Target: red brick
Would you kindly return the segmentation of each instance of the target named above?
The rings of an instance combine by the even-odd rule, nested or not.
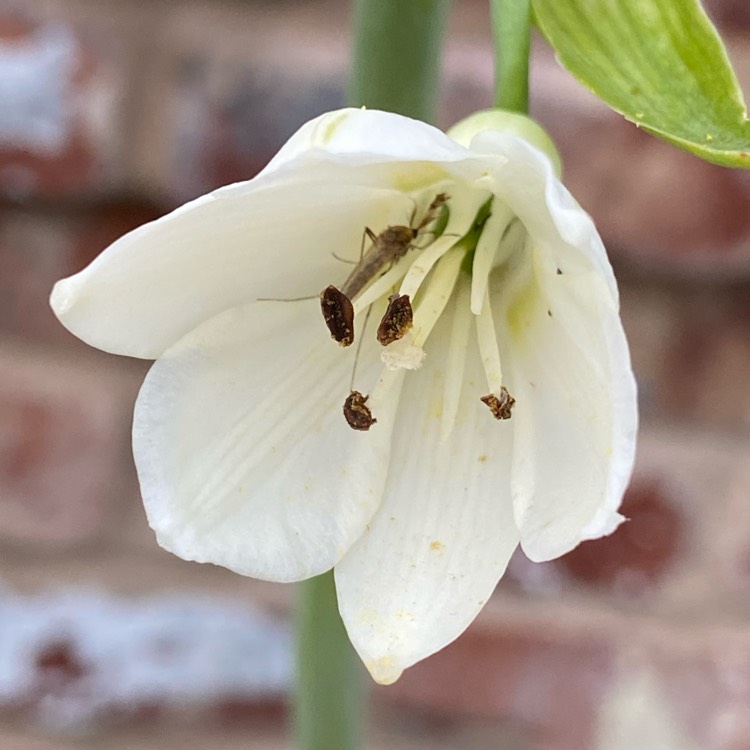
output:
[[[5,615],[3,656],[5,668],[0,710],[39,726],[79,731],[121,724],[154,726],[166,718],[180,716],[197,724],[231,726],[261,719],[279,722],[282,702],[290,686],[292,654],[286,626],[262,613],[228,600],[199,593],[167,594],[135,600],[115,597],[106,593],[70,589],[66,592],[21,596],[5,592],[0,603]]]
[[[744,0],[704,0],[703,4],[710,16],[723,34],[730,33],[734,33],[750,28],[750,9]]]
[[[117,36],[96,37],[96,33],[63,14],[51,14],[40,4],[28,4],[23,12],[6,9],[0,11],[0,53],[15,63],[0,70],[5,82],[6,98],[0,132],[0,194],[16,199],[30,197],[52,197],[99,193],[122,178],[125,129],[121,120],[126,84],[122,64],[123,47]]]
[[[684,521],[678,510],[679,505],[673,497],[668,496],[669,491],[656,480],[641,479],[631,486],[625,496],[621,511],[629,520],[610,537],[586,542],[559,560],[564,569],[577,580],[590,584],[611,586],[628,591],[641,591],[659,582],[665,572],[683,550],[684,542]]]
[[[750,745],[750,715],[747,710],[750,700],[750,643],[746,628],[730,627],[717,623],[715,627],[692,633],[687,629],[665,629],[648,643],[642,657],[653,670],[676,718],[694,738],[695,746],[707,750],[746,750]]]
[[[693,608],[665,609],[654,615],[620,609],[573,596],[547,602],[523,600],[505,595],[494,598],[472,626],[453,644],[407,671],[396,684],[375,693],[380,700],[396,703],[403,712],[420,712],[443,722],[466,716],[493,718],[524,729],[521,746],[546,750],[575,750],[610,747],[596,743],[619,692],[636,676],[644,675],[658,698],[638,707],[643,713],[641,728],[669,720],[689,745],[678,745],[706,750],[744,750],[750,738],[750,641],[745,619],[729,620],[721,610],[696,604]],[[621,720],[639,722],[632,708]],[[648,733],[636,733],[650,749]],[[654,718],[652,711],[665,713]]]
[[[727,569],[730,553],[735,563],[743,548],[741,540],[734,540],[733,553],[728,546],[731,538],[736,535],[734,506],[740,493],[739,487],[749,484],[744,467],[750,455],[750,441],[739,438],[704,436],[677,429],[645,427],[641,430],[634,478],[621,510],[631,520],[621,525],[610,537],[584,542],[569,554],[555,561],[539,564],[530,563],[520,551],[513,557],[501,588],[520,587],[523,591],[546,598],[585,591],[613,601],[627,602],[635,598],[657,608],[666,601],[695,602],[706,596],[712,600],[725,596],[732,600]]]
[[[14,337],[75,346],[77,342],[62,326],[52,313],[48,303],[50,291],[57,280],[80,270],[121,234],[156,216],[157,211],[146,204],[119,201],[115,203],[103,204],[72,212],[29,210],[8,207],[0,208],[0,332]]]
[[[132,407],[133,385],[109,366],[101,366],[102,357],[83,363],[67,363],[52,355],[3,344],[0,348],[0,543],[31,549],[30,544],[59,548],[94,539],[111,519],[112,503],[122,491],[129,452],[127,432],[128,413]]]
[[[513,620],[505,625],[497,618],[481,618],[456,641],[437,654],[407,670],[398,682],[379,693],[382,698],[438,716],[468,716],[501,719],[524,727],[529,747],[542,747],[548,750],[578,750],[589,746],[601,696],[609,684],[614,670],[613,659],[616,652],[608,639],[591,632],[559,629],[550,623],[529,621],[522,625]]]
[[[246,4],[239,8],[226,4],[187,5],[175,8],[163,36],[159,58],[149,77],[138,149],[138,171],[170,201],[180,202],[227,183],[252,177],[303,122],[325,111],[343,106],[348,49],[346,41],[346,18],[340,3],[325,2],[306,4]]]
[[[703,425],[733,429],[750,427],[750,390],[747,385],[750,368],[750,288],[747,283],[728,289],[710,288],[695,292],[685,299],[680,315],[680,326],[671,340],[665,341],[663,360],[661,407],[665,414],[682,421],[690,420]]]
[[[679,338],[684,327],[685,302],[686,292],[653,281],[649,284],[638,281],[620,279],[621,315],[630,347],[632,362],[638,383],[639,404],[643,413],[652,415],[665,412],[671,397],[672,384],[665,368],[665,360]],[[688,374],[684,372],[683,377],[687,378]]]
[[[0,746],[6,750],[71,750],[80,749],[80,744],[75,741],[62,740],[58,738],[52,739],[46,739],[42,737],[29,736],[30,733],[26,732],[21,733],[6,729],[7,730],[0,729]]]

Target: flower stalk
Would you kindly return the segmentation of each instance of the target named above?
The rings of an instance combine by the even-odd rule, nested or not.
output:
[[[435,116],[440,70],[440,53],[449,0],[354,0],[354,36],[353,67],[348,96],[351,105],[387,110],[427,121],[433,120]],[[339,614],[333,573],[330,572],[299,584],[296,621],[297,681],[294,703],[295,726],[300,750],[352,750],[360,746],[365,705],[362,670],[356,653],[350,643]]]
[[[530,44],[531,0],[491,0],[491,5],[495,67],[495,84],[494,103],[497,108],[524,114],[528,112],[528,79]]]
[[[441,47],[450,0],[353,0],[354,37],[353,66],[348,98],[351,105],[385,110],[430,122],[434,122],[441,67]]]
[[[305,750],[353,749],[361,745],[364,698],[363,671],[361,663],[349,641],[338,611],[333,571],[299,583],[296,618],[297,652],[296,674],[297,680],[294,701],[295,725],[299,747]]]

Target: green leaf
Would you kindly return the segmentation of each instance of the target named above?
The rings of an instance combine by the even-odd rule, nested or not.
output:
[[[537,24],[556,51],[561,63],[606,103],[642,128],[711,162],[732,167],[750,168],[750,123],[741,90],[720,37],[697,0],[532,0]]]

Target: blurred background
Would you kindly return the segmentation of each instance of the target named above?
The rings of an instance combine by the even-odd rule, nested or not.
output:
[[[5,750],[198,750],[291,748],[285,727],[285,702],[291,678],[288,614],[293,589],[244,579],[216,567],[183,562],[159,550],[146,523],[129,451],[129,415],[147,364],[97,353],[74,339],[54,320],[46,301],[53,282],[83,267],[120,234],[218,185],[252,176],[306,119],[343,104],[349,52],[348,3],[340,0],[0,0],[0,749]],[[642,427],[637,470],[623,509],[631,520],[605,541],[588,542],[557,562],[534,566],[518,554],[492,600],[464,637],[387,688],[372,689],[371,748],[465,750],[748,750],[750,741],[750,175],[711,166],[645,135],[600,104],[557,66],[549,49],[537,38],[532,69],[533,112],[552,133],[564,157],[566,183],[599,225],[620,279],[624,320],[640,385]],[[485,1],[456,0],[444,60],[441,126],[491,104],[492,69]],[[750,93],[750,7],[746,0],[710,0],[709,11],[721,29],[745,90]]]

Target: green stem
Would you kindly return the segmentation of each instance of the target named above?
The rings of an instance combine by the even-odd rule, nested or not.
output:
[[[528,77],[530,44],[531,0],[490,0],[492,17],[494,55],[495,59],[495,107],[524,114],[528,113]]]
[[[432,122],[435,116],[441,65],[440,56],[444,27],[450,0],[354,0],[354,62],[348,97],[351,105],[385,110]]]
[[[295,702],[295,722],[299,749],[304,750],[352,750],[360,746],[364,698],[362,668],[357,655],[349,641],[339,614],[333,573],[329,572],[301,583],[299,587],[296,621],[297,649],[297,678]]]
[[[450,0],[354,0],[354,49],[353,72],[349,90],[349,104],[382,109],[426,120],[434,119],[439,81],[441,42]],[[361,745],[361,727],[364,714],[364,695],[361,664],[349,641],[338,611],[333,572],[300,583],[296,620],[297,652],[297,680],[294,710],[299,750],[354,750]]]

